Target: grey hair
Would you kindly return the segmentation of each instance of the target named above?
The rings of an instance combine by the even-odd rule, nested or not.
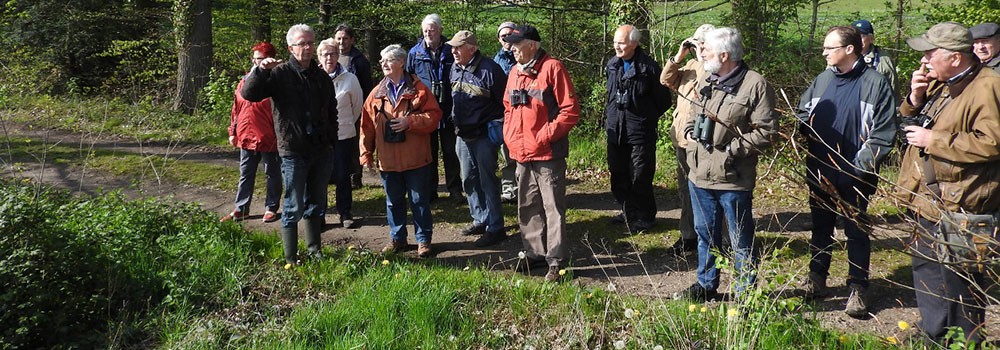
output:
[[[407,51],[403,49],[401,45],[397,44],[393,44],[388,46],[381,50],[380,54],[382,58],[388,58],[399,61],[405,61],[407,57]]]
[[[317,45],[316,53],[320,55],[325,52],[332,51],[339,55],[339,49],[334,39],[332,38],[328,38],[322,41]]]
[[[628,37],[630,42],[638,43],[642,38],[642,34],[640,30],[634,26],[630,26],[630,31],[629,29]]]
[[[421,23],[422,26],[427,24],[431,24],[435,25],[439,29],[443,28],[442,25],[442,19],[438,14],[434,13],[430,14],[429,14],[424,17]]]
[[[293,38],[298,34],[303,32],[307,32],[311,34],[315,37],[315,33],[309,25],[303,24],[297,24],[290,27],[286,35],[286,43],[290,46],[297,43],[292,42]]]
[[[705,45],[709,47],[717,53],[727,52],[732,61],[740,61],[743,59],[744,51],[742,43],[742,37],[737,29],[729,27],[722,27],[710,31],[705,34]]]

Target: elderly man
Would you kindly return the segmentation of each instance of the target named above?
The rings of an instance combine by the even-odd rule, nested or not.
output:
[[[973,46],[973,51],[983,64],[995,71],[1000,72],[1000,24],[988,22],[974,26],[969,29],[972,35],[974,41]]]
[[[677,185],[681,211],[678,229],[681,235],[671,248],[672,252],[676,254],[684,254],[696,250],[698,244],[697,235],[694,229],[687,175],[690,169],[686,156],[687,141],[684,135],[684,129],[693,107],[692,101],[700,101],[696,88],[698,83],[703,80],[709,75],[704,71],[700,54],[704,44],[704,34],[716,27],[710,24],[704,24],[699,26],[691,37],[682,41],[676,55],[670,58],[663,68],[660,79],[660,83],[678,94],[677,104],[674,110],[670,133],[677,162]],[[689,60],[681,67],[682,62],[689,53],[693,54],[693,58]]]
[[[734,282],[734,290],[738,295],[755,284],[756,276],[754,272],[757,257],[753,248],[754,226],[752,215],[752,192],[755,186],[758,158],[764,148],[771,144],[777,125],[777,114],[774,110],[775,97],[773,89],[760,74],[750,69],[744,61],[740,34],[735,28],[718,28],[706,33],[701,55],[708,78],[698,84],[700,103],[696,105],[685,127],[685,134],[688,140],[687,159],[692,160],[689,181],[695,229],[698,236],[698,256],[697,281],[679,295],[694,300],[703,301],[716,297],[720,278],[715,256],[711,251],[719,248],[722,239],[723,225],[721,219],[725,218],[729,233],[737,276]]]
[[[451,84],[453,99],[453,119],[457,132],[456,150],[461,166],[461,175],[473,222],[469,227],[463,230],[462,234],[483,234],[474,244],[478,247],[489,246],[500,242],[506,238],[500,196],[500,182],[496,175],[498,152],[498,147],[502,140],[500,133],[490,135],[490,129],[499,131],[502,126],[504,112],[503,97],[507,76],[500,66],[480,53],[475,34],[469,31],[460,31],[449,41],[455,61],[451,73]]]
[[[862,43],[863,47],[861,54],[865,63],[887,78],[891,85],[894,92],[895,90],[896,68],[891,58],[885,54],[883,50],[874,44],[875,39],[873,26],[870,22],[864,19],[859,19],[852,23],[852,26],[856,28],[862,35]]]
[[[436,98],[442,111],[452,111],[450,80],[449,76],[454,60],[450,46],[445,42],[446,38],[442,34],[442,24],[441,17],[435,13],[425,16],[421,24],[422,36],[414,46],[409,50],[405,66],[406,72],[416,74],[420,79],[431,91]],[[432,133],[430,140],[434,163],[433,176],[429,179],[431,187],[430,199],[434,201],[437,197],[438,173],[438,159],[439,148],[443,159],[445,175],[445,184],[451,198],[455,203],[460,204],[465,202],[465,198],[462,194],[462,188],[460,174],[460,165],[455,150],[456,137],[454,124],[450,117],[450,112],[445,112],[438,129]]]
[[[904,120],[918,118],[904,128],[909,146],[901,163],[897,195],[917,218],[917,229],[911,241],[913,278],[917,304],[921,317],[918,327],[930,339],[943,343],[950,327],[961,328],[967,341],[981,343],[984,337],[982,331],[985,318],[985,297],[983,291],[983,274],[980,266],[962,264],[955,261],[958,246],[950,244],[941,247],[941,238],[952,242],[969,237],[968,229],[956,230],[957,224],[981,222],[983,231],[995,232],[995,216],[1000,208],[1000,196],[996,196],[1000,181],[1000,104],[1000,75],[990,69],[985,69],[973,52],[973,39],[969,31],[958,23],[946,22],[932,26],[925,34],[906,40],[911,48],[922,53],[921,66],[912,73],[911,92],[899,108]],[[941,251],[952,252],[939,257]]]
[[[536,28],[529,25],[516,26],[504,40],[512,44],[512,51],[518,64],[511,72],[507,82],[503,102],[505,106],[503,137],[510,150],[510,155],[517,163],[516,175],[518,182],[518,219],[529,267],[543,261],[548,265],[545,281],[555,282],[560,279],[559,271],[566,258],[566,250],[562,243],[565,224],[566,157],[569,150],[568,135],[579,119],[580,107],[577,95],[566,69],[561,62],[549,56],[541,47],[541,38]]]
[[[813,226],[810,244],[812,252],[809,275],[803,288],[809,298],[825,295],[831,260],[831,252],[835,243],[833,238],[835,222],[838,216],[843,219],[844,232],[847,238],[847,252],[849,263],[847,286],[849,290],[845,311],[851,317],[863,317],[867,315],[866,297],[871,249],[869,221],[867,217],[869,198],[876,191],[878,169],[892,148],[897,130],[894,116],[896,105],[890,82],[861,59],[862,35],[855,27],[837,26],[829,29],[823,42],[822,53],[829,68],[821,73],[800,98],[798,117],[808,138],[807,180],[810,191],[809,201]]]
[[[285,261],[289,264],[297,264],[297,224],[300,219],[305,220],[305,236],[309,255],[314,258],[321,258],[321,244],[322,216],[327,207],[327,184],[332,172],[334,148],[338,139],[337,101],[333,83],[325,71],[319,67],[315,59],[315,34],[308,25],[300,24],[291,27],[287,32],[286,39],[291,56],[286,63],[274,58],[266,58],[250,71],[242,90],[243,97],[250,101],[260,101],[270,96],[273,106],[273,117],[285,189],[282,222],[282,235]]]
[[[657,125],[660,117],[670,106],[670,97],[668,89],[659,83],[660,65],[639,47],[640,31],[632,25],[623,25],[616,30],[613,40],[614,55],[607,64],[606,130],[607,134],[607,160],[610,173],[611,191],[622,210],[612,221],[625,224],[630,233],[638,233],[649,229],[654,225],[657,209],[653,192],[652,182],[656,164]]]
[[[501,199],[505,202],[515,202],[517,197],[517,186],[515,176],[516,164],[510,157],[509,150],[505,144],[501,144],[501,151],[504,161],[501,171]],[[511,44],[503,40],[507,36],[512,32],[516,24],[512,22],[504,22],[498,28],[497,34],[501,47],[495,55],[493,59],[503,70],[508,75],[516,63],[511,48]]]

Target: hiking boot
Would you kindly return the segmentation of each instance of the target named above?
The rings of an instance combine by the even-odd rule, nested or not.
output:
[[[629,232],[632,234],[637,234],[645,232],[650,230],[654,226],[654,222],[651,220],[635,220],[629,227]]]
[[[845,309],[845,313],[850,316],[856,318],[860,318],[868,316],[868,312],[866,304],[866,290],[867,288],[859,284],[852,283],[848,285],[850,292]]]
[[[626,221],[624,213],[618,213],[620,214],[614,216],[609,219],[609,223],[617,225],[624,224]]]
[[[382,248],[381,253],[386,254],[397,253],[403,251],[408,245],[406,241],[402,241],[392,240],[389,244]]]
[[[264,214],[262,218],[263,223],[268,223],[276,221],[280,218],[275,211],[267,210]]]
[[[804,298],[812,300],[813,299],[818,299],[824,297],[827,293],[826,277],[814,272],[809,272],[808,276],[803,282],[800,288],[802,291]]]
[[[236,221],[241,221],[247,218],[248,215],[241,212],[237,210],[234,210],[234,211],[220,218],[219,222],[231,221],[229,220]]]
[[[481,235],[486,233],[486,225],[482,224],[476,224],[474,223],[461,230],[461,235],[466,236],[477,235]]]
[[[544,275],[544,280],[548,282],[556,282],[560,280],[561,279],[561,275],[559,274],[560,270],[561,269],[557,266],[549,266],[548,270],[545,276]]]
[[[502,231],[497,232],[489,232],[483,235],[474,242],[474,246],[479,247],[486,247],[491,246],[504,241],[507,237],[506,233]]]
[[[690,252],[696,251],[698,244],[697,239],[685,239],[681,237],[668,249],[676,255],[681,255]]]
[[[431,244],[429,243],[418,243],[417,251],[416,252],[418,257],[421,258],[426,258],[430,256],[431,256],[432,251]]]
[[[696,282],[688,288],[684,290],[674,294],[674,299],[685,299],[697,302],[704,302],[716,298],[717,294],[716,290],[708,290],[703,287],[700,283]]]

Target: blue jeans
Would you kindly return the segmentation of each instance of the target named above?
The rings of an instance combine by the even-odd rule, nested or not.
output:
[[[738,294],[754,286],[756,278],[755,269],[757,258],[753,247],[754,235],[754,224],[752,216],[752,191],[713,190],[700,188],[689,181],[689,186],[695,230],[698,236],[698,264],[697,271],[698,283],[708,290],[717,290],[720,281],[718,268],[714,265],[716,258],[709,250],[718,249],[722,241],[723,223],[724,218],[728,226],[737,275],[734,291]]]
[[[298,221],[304,217],[312,218],[321,216],[325,212],[327,205],[327,187],[333,167],[333,149],[324,149],[308,155],[295,154],[281,157],[282,161],[281,168],[285,186],[284,203],[284,209],[282,217],[282,227],[295,227]]]
[[[354,168],[353,164],[358,162],[359,143],[358,136],[343,140],[338,140],[334,155],[333,183],[336,185],[335,194],[335,206],[338,213],[342,218],[353,218],[351,213],[353,198],[350,174],[353,172]]]
[[[502,232],[504,227],[500,195],[500,182],[496,175],[498,156],[498,149],[487,137],[477,138],[459,138],[456,144],[456,151],[461,167],[461,176],[468,201],[470,213],[476,226],[486,224],[486,231],[490,233]]]
[[[406,241],[407,237],[406,223],[407,219],[406,211],[407,207],[406,196],[408,195],[414,218],[415,236],[417,243],[430,244],[432,236],[432,218],[429,201],[430,191],[430,179],[434,173],[434,167],[432,163],[419,168],[398,172],[382,172],[381,176],[386,195],[387,219],[390,229],[390,237],[395,241]]]
[[[280,166],[280,161],[277,152],[261,152],[250,150],[240,149],[240,174],[235,202],[235,210],[244,213],[249,213],[250,207],[253,196],[258,165],[263,160],[266,177],[265,204],[266,210],[273,211],[277,211],[279,204],[282,187],[282,178]]]

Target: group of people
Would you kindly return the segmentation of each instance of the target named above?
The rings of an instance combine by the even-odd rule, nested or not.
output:
[[[565,264],[566,158],[569,151],[568,134],[579,118],[580,104],[566,67],[545,51],[537,28],[505,22],[496,29],[502,48],[492,59],[480,52],[476,34],[462,29],[446,40],[439,15],[430,14],[421,21],[422,36],[410,50],[394,44],[382,49],[379,64],[386,78],[373,85],[367,61],[353,46],[354,32],[344,25],[314,50],[314,32],[306,25],[292,26],[286,38],[291,56],[286,63],[274,57],[274,47],[265,43],[253,47],[253,67],[237,88],[229,141],[241,150],[241,175],[235,210],[222,220],[246,218],[257,164],[263,160],[268,178],[265,222],[277,220],[277,195],[285,185],[281,218],[286,263],[297,263],[297,222],[303,219],[309,256],[319,256],[319,234],[326,209],[326,183],[337,183],[336,208],[345,227],[355,227],[350,212],[351,175],[359,166],[380,171],[391,240],[383,253],[407,249],[407,206],[412,211],[418,257],[432,255],[433,224],[429,203],[437,194],[439,149],[443,160],[445,188],[454,201],[468,204],[472,222],[461,234],[478,236],[475,246],[490,246],[506,239],[501,202],[514,199],[528,267],[547,266],[546,281],[557,281]],[[836,221],[841,218],[847,242],[848,267],[846,314],[857,318],[868,316],[868,300],[871,222],[866,209],[878,185],[880,166],[896,145],[899,130],[906,136],[896,195],[918,222],[911,241],[914,287],[921,316],[919,328],[929,341],[943,341],[949,327],[961,327],[969,341],[981,342],[985,311],[982,268],[941,253],[940,241],[968,233],[968,227],[950,224],[957,217],[996,228],[1000,197],[991,195],[1000,187],[1000,29],[990,22],[967,29],[957,23],[940,23],[906,42],[922,55],[920,68],[912,74],[908,94],[897,97],[895,65],[885,51],[875,45],[872,23],[862,20],[828,29],[821,52],[828,66],[801,95],[796,114],[800,131],[807,137],[807,177],[812,223],[810,270],[800,289],[808,298],[826,297]],[[759,157],[776,139],[778,124],[775,91],[745,60],[740,31],[706,24],[699,27],[662,66],[640,47],[643,32],[631,25],[618,26],[613,38],[614,56],[607,61],[606,130],[610,190],[622,210],[610,219],[635,234],[654,228],[657,207],[653,192],[659,119],[672,105],[671,91],[677,95],[670,137],[676,157],[681,216],[674,253],[698,252],[697,280],[677,296],[702,301],[717,298],[720,281],[716,252],[727,233],[736,273],[732,289],[738,299],[755,286],[757,257],[752,209]]]

